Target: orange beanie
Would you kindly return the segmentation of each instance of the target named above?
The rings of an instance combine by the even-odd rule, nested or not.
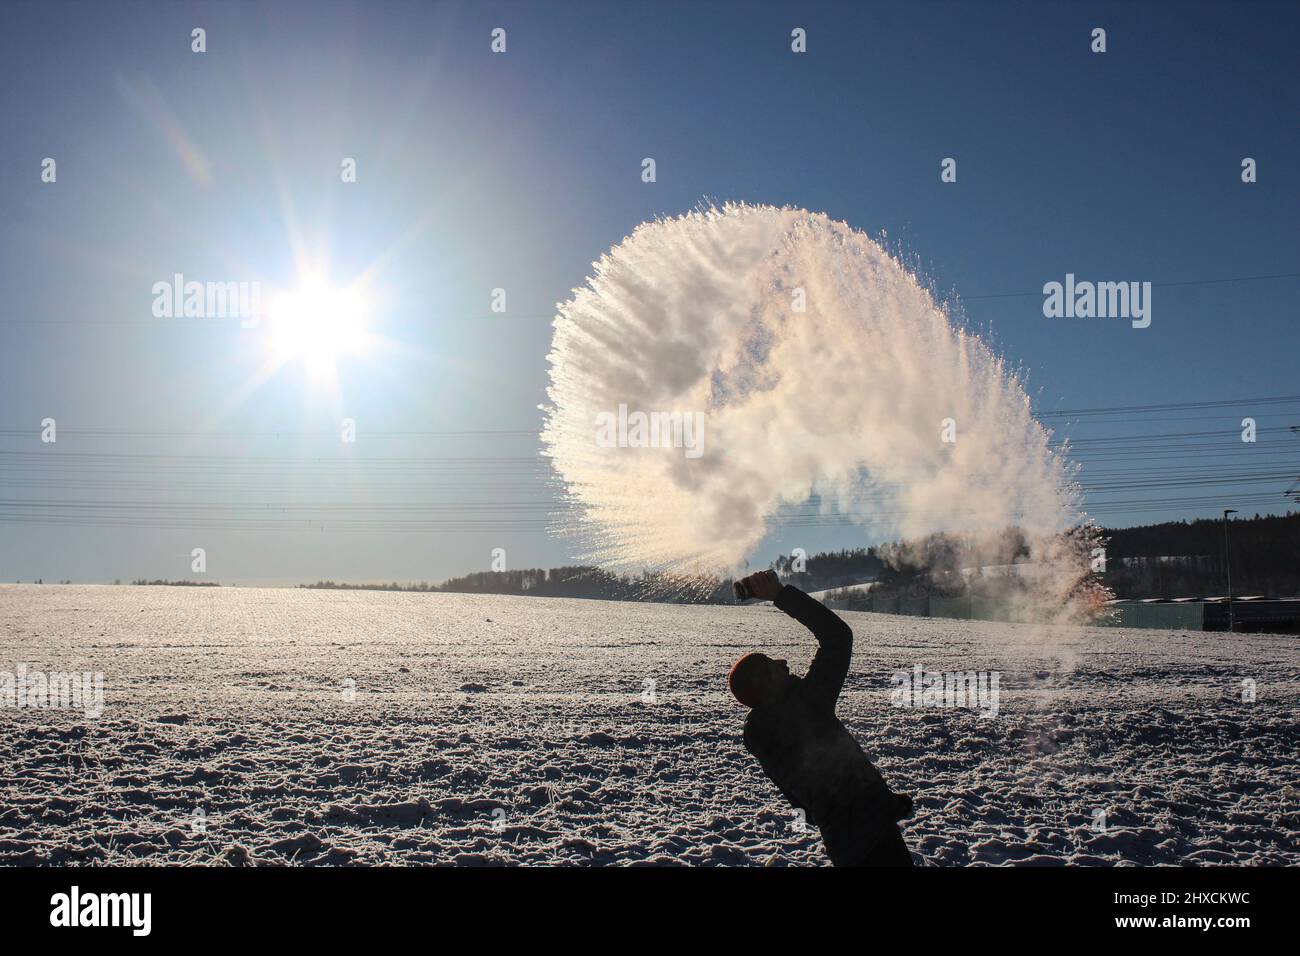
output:
[[[731,692],[740,703],[751,708],[756,707],[761,702],[762,676],[765,670],[761,664],[768,659],[762,653],[751,653],[742,657],[734,664],[729,673],[728,680]]]

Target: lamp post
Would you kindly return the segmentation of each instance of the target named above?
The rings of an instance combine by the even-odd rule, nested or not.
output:
[[[1229,632],[1234,632],[1234,617],[1232,591],[1229,559],[1228,536],[1228,514],[1237,513],[1235,509],[1224,509],[1223,514],[1224,540],[1224,561],[1227,586],[1228,611],[1229,615]]]

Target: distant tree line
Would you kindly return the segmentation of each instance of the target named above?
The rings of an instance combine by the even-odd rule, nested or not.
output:
[[[877,594],[904,596],[957,596],[969,594],[1001,598],[1017,586],[1017,577],[999,572],[1032,558],[1029,542],[1021,530],[1013,528],[978,536],[939,533],[922,540],[804,555],[781,555],[769,565],[786,581],[808,591],[832,590],[871,581]],[[1208,596],[1223,593],[1222,521],[1205,519],[1108,530],[1075,529],[1063,537],[1081,552],[1078,578],[1061,583],[1063,597],[1074,590],[1108,588],[1117,598]],[[592,567],[576,567],[476,573],[444,582],[437,590],[564,597],[716,603],[732,603],[731,579],[695,583],[688,587],[664,574],[617,575]],[[1300,514],[1232,520],[1229,532],[1234,593],[1300,597]],[[1106,570],[1096,576],[1085,571],[1085,560],[1098,545],[1106,549]]]
[[[328,580],[319,580],[313,584],[299,584],[297,588],[311,589],[369,590],[412,592],[435,592],[441,589],[436,585],[432,585],[426,582],[403,584],[396,582],[384,583],[355,584]]]
[[[1015,528],[979,536],[936,533],[922,540],[820,553],[781,555],[770,565],[785,581],[808,591],[826,591],[871,581],[875,594],[906,596],[1003,595],[1016,579],[998,571],[1032,558],[1024,534]],[[1223,521],[1216,519],[1200,519],[1084,533],[1081,528],[1069,533],[1080,547],[1105,546],[1106,570],[1097,576],[1084,573],[1066,587],[1106,586],[1117,598],[1216,596],[1225,593]],[[731,579],[687,579],[654,570],[622,575],[591,566],[576,566],[476,572],[442,582],[355,584],[322,580],[301,588],[501,594],[680,603],[733,603]],[[1300,512],[1278,516],[1256,516],[1231,521],[1227,532],[1234,595],[1300,596]],[[217,582],[137,579],[135,585],[220,586]]]
[[[147,580],[142,578],[131,581],[132,584],[138,586],[181,586],[204,587],[220,587],[220,582],[183,580],[167,580],[161,579]]]
[[[569,597],[614,600],[647,600],[671,603],[728,603],[732,600],[730,581],[714,579],[684,581],[677,576],[647,570],[637,574],[618,574],[590,566],[566,566],[552,569],[536,568],[497,572],[478,572],[445,581],[438,590],[451,592],[508,594],[555,597]]]
[[[884,560],[879,556],[875,547],[870,547],[818,553],[804,557],[781,555],[770,566],[786,581],[804,590],[821,590],[847,584],[852,584],[878,577],[886,568]]]
[[[1224,559],[1224,522],[1220,519],[1201,519],[1107,531],[1105,581],[1118,598],[1223,596],[1228,589]],[[1300,596],[1300,512],[1278,516],[1259,516],[1229,520],[1227,531],[1228,562],[1234,595]]]

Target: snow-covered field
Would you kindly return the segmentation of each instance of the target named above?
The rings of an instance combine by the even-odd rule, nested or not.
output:
[[[281,864],[824,864],[815,829],[804,830],[740,744],[743,710],[726,694],[725,671],[742,652],[760,647],[803,670],[813,650],[809,634],[772,607],[697,607],[438,594],[215,588],[0,585],[0,671],[101,671],[105,706],[98,720],[73,710],[0,707],[0,864],[142,863]],[[1299,654],[1296,637],[1046,627],[846,614],[857,635],[854,662],[838,711],[896,790],[916,796],[917,812],[903,832],[918,861],[927,864],[1300,864]],[[892,707],[890,675],[920,663],[928,669],[1000,671],[1000,713]],[[1256,701],[1242,700],[1246,678],[1255,681]]]

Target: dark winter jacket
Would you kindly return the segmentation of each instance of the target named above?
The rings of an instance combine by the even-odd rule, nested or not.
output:
[[[820,645],[804,678],[794,678],[781,701],[753,709],[746,722],[743,742],[786,798],[820,829],[826,852],[837,865],[860,863],[911,864],[896,822],[911,813],[911,799],[893,794],[873,764],[833,711],[849,668],[853,635],[848,625],[827,607],[789,584],[775,598],[776,606],[812,631]]]

